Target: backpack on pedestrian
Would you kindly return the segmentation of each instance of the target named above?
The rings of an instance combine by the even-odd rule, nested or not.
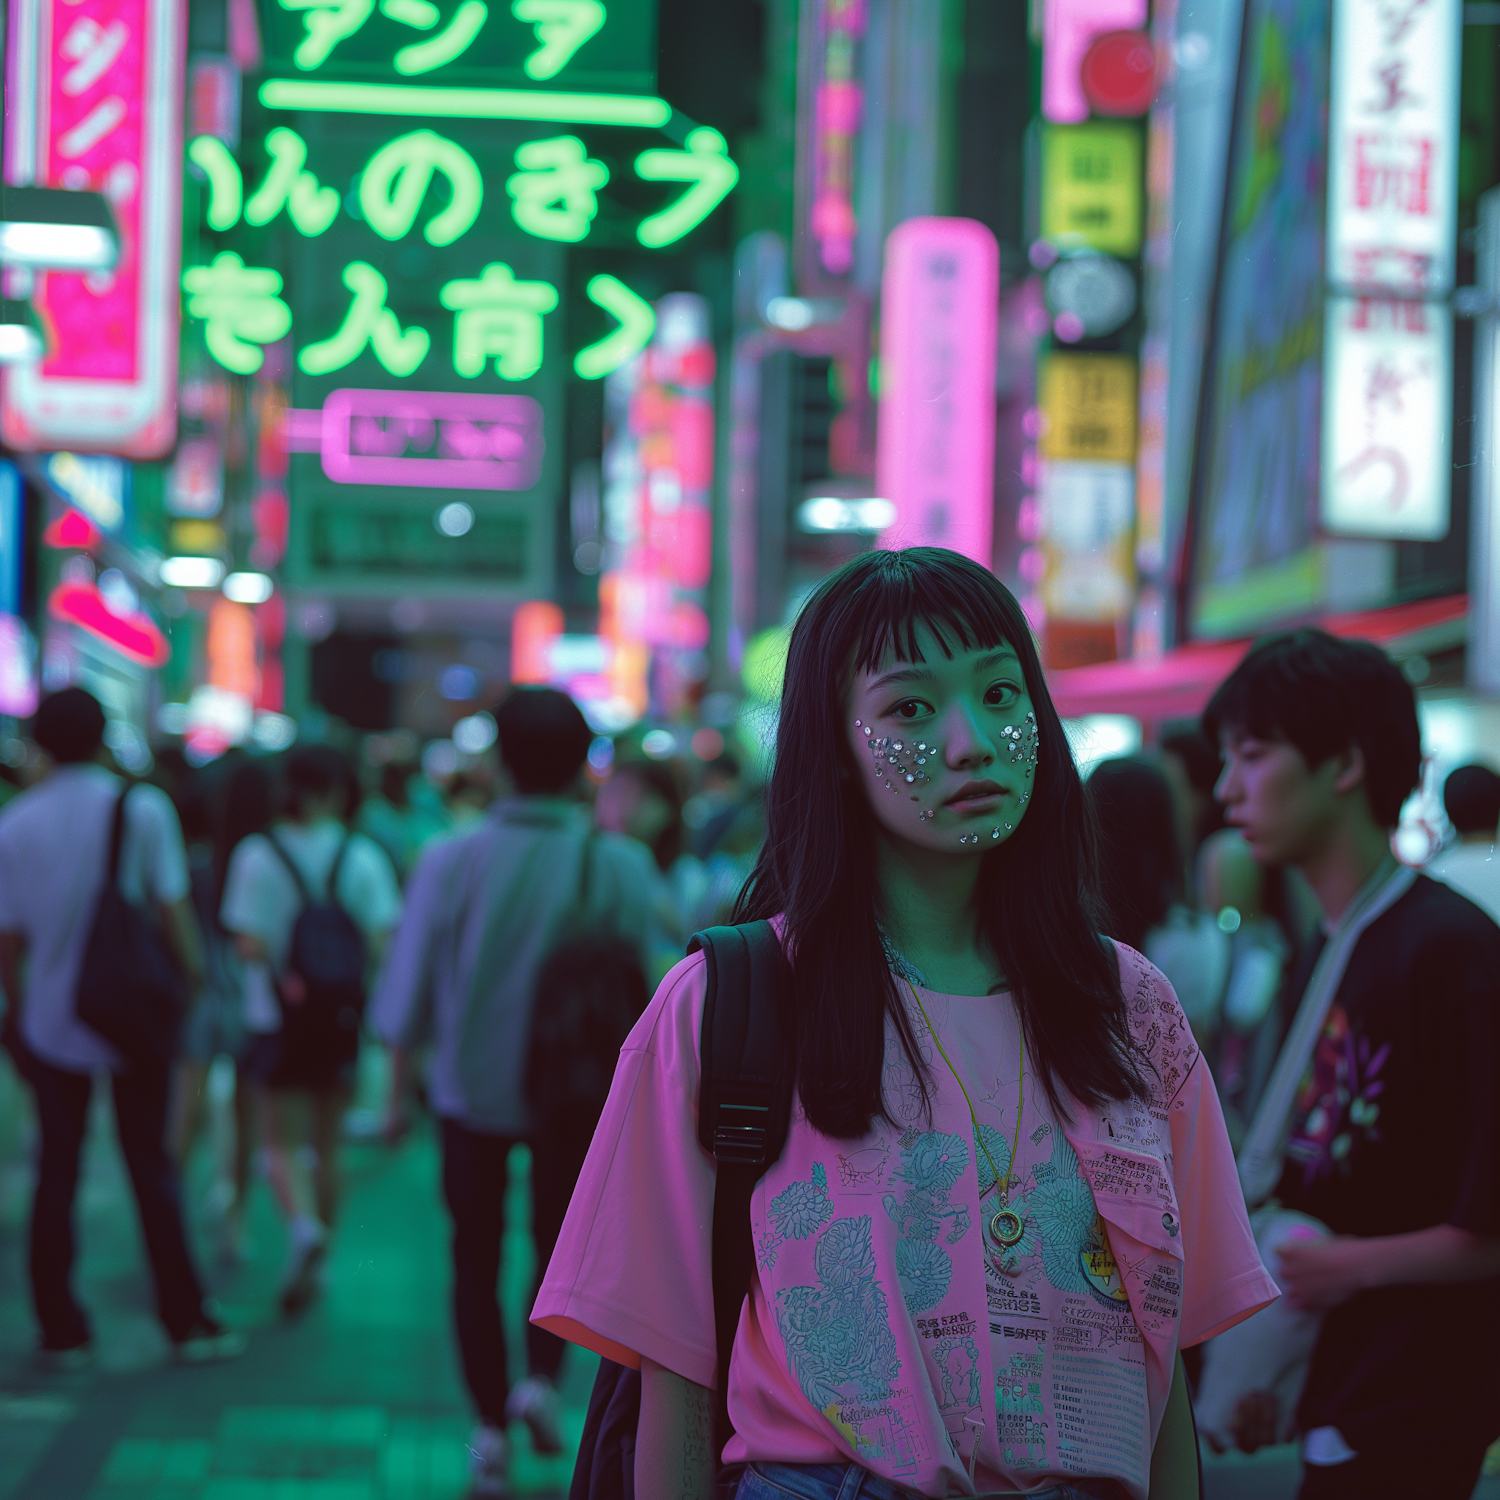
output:
[[[579,1144],[579,1167],[606,1101],[620,1050],[649,999],[646,977],[635,946],[621,936],[589,927],[591,877],[597,862],[597,839],[590,833],[582,850],[578,898],[561,935],[542,963],[535,984],[523,1086],[535,1136],[565,1138]]]
[[[783,1012],[787,991],[781,979],[786,963],[780,942],[769,921],[714,927],[693,936],[688,949],[706,954],[707,986],[700,1038],[699,1142],[717,1160],[712,1235],[712,1268],[718,1373],[715,1394],[715,1455],[720,1454],[732,1431],[727,1413],[727,1378],[734,1339],[755,1264],[749,1205],[757,1182],[783,1152],[789,1127],[794,1079],[787,1046],[793,1028]],[[634,1454],[641,1399],[640,1372],[603,1359],[594,1384],[568,1500],[634,1500]],[[740,1478],[737,1470],[723,1470],[717,1479],[720,1496],[732,1496]]]
[[[264,835],[295,883],[301,905],[292,930],[286,963],[275,984],[282,1017],[281,1048],[274,1080],[286,1086],[313,1085],[353,1064],[358,1054],[359,1030],[366,1003],[367,944],[361,929],[337,899],[337,882],[351,835],[345,834],[328,875],[325,894],[316,897],[289,852],[272,831]]]
[[[185,979],[158,923],[122,895],[118,881],[128,785],[115,804],[103,886],[85,949],[75,995],[76,1017],[110,1043],[128,1062],[142,1066],[164,1066],[176,1055],[179,1033],[188,1000]]]

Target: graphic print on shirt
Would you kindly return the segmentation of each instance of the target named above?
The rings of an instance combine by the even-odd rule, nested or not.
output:
[[[1045,1359],[1040,1349],[1032,1351],[1023,1350],[1012,1355],[1008,1370],[997,1369],[996,1384],[997,1434],[1007,1468],[1019,1471],[1042,1469],[1047,1465],[1047,1427],[1042,1392]]]
[[[1391,1053],[1388,1042],[1372,1052],[1369,1038],[1355,1035],[1344,1009],[1335,1001],[1314,1048],[1307,1073],[1299,1090],[1287,1152],[1288,1159],[1302,1164],[1306,1186],[1335,1173],[1348,1174],[1352,1149],[1360,1140],[1379,1141],[1380,1097],[1386,1085],[1381,1075]]]
[[[775,1267],[780,1247],[788,1239],[805,1240],[818,1231],[833,1216],[834,1206],[828,1194],[828,1179],[826,1169],[821,1162],[813,1162],[809,1182],[793,1181],[771,1201],[767,1212],[772,1227],[757,1237],[758,1261],[764,1270]]]
[[[952,1276],[952,1256],[937,1242],[941,1233],[946,1245],[955,1245],[970,1229],[969,1208],[962,1202],[950,1204],[950,1194],[969,1166],[970,1153],[961,1136],[938,1131],[908,1132],[902,1139],[901,1168],[892,1175],[892,1184],[906,1185],[900,1198],[888,1192],[883,1201],[886,1213],[897,1227],[896,1253],[898,1276],[907,1309],[914,1314],[928,1310],[944,1299]]]
[[[897,1459],[894,1429],[901,1424],[902,1408],[890,1406],[892,1387],[901,1365],[889,1323],[887,1294],[877,1278],[869,1215],[835,1220],[819,1235],[813,1255],[819,1285],[782,1288],[776,1292],[776,1316],[790,1366],[810,1404],[827,1418],[849,1445],[851,1453],[887,1462]]]

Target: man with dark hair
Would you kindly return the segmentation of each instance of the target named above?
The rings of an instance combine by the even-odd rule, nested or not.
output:
[[[1500,1042],[1500,931],[1472,902],[1394,861],[1389,838],[1420,771],[1420,737],[1412,688],[1376,646],[1302,630],[1259,643],[1218,690],[1203,719],[1226,759],[1216,793],[1258,861],[1299,867],[1318,898],[1325,925],[1293,980],[1302,1000],[1239,1156],[1241,1178],[1251,1207],[1271,1200],[1321,1221],[1332,1235],[1285,1243],[1272,1270],[1290,1302],[1323,1315],[1295,1419],[1303,1437],[1302,1500],[1415,1493],[1438,1500],[1468,1500],[1500,1420],[1493,1394],[1500,1365],[1500,1181],[1496,1168]],[[1273,1396],[1242,1400],[1236,1436],[1247,1449],[1275,1439]]]
[[[1473,764],[1458,768],[1447,777],[1443,792],[1445,811],[1459,838],[1441,852],[1427,865],[1427,872],[1435,879],[1445,882],[1484,909],[1500,924],[1500,860],[1496,856],[1497,827],[1500,823],[1500,775],[1485,765]]]
[[[528,1322],[529,1377],[512,1386],[497,1301],[507,1160],[514,1145],[532,1145],[533,1230],[539,1279],[552,1253],[587,1141],[575,1154],[556,1132],[533,1133],[523,1078],[539,973],[569,930],[618,935],[646,956],[653,869],[650,852],[628,837],[592,833],[586,809],[579,804],[591,731],[576,705],[562,692],[517,688],[496,711],[501,759],[515,792],[493,803],[478,828],[428,846],[410,877],[404,911],[371,1006],[371,1027],[393,1054],[392,1130],[397,1129],[407,1051],[430,1032],[433,1042],[428,1091],[442,1130],[444,1195],[453,1222],[454,1314],[464,1373],[481,1424],[469,1444],[474,1496],[508,1496],[508,1420],[524,1421],[543,1452],[561,1448],[555,1387],[563,1344]]]
[[[94,1072],[109,1071],[118,1139],[130,1174],[157,1293],[157,1310],[180,1359],[193,1363],[228,1358],[243,1352],[245,1340],[211,1316],[184,1236],[178,1180],[166,1143],[170,1065],[126,1062],[76,1016],[75,999],[80,970],[106,873],[115,812],[124,798],[118,885],[128,902],[157,911],[184,973],[195,988],[202,978],[202,954],[180,825],[168,796],[153,785],[128,786],[115,772],[104,744],[105,716],[97,699],[77,687],[45,697],[33,720],[33,737],[52,760],[51,774],[0,811],[0,977],[9,1007],[20,1014],[13,1041],[23,1049],[24,1074],[36,1093],[41,1145],[30,1234],[30,1273],[44,1360],[57,1369],[80,1369],[94,1357],[89,1324],[70,1287],[74,1248],[72,1213]]]

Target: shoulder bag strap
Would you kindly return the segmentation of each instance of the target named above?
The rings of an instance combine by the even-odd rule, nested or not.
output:
[[[789,1123],[792,1079],[785,1046],[780,983],[784,962],[780,942],[767,921],[736,927],[716,927],[694,935],[689,951],[704,950],[709,972],[700,1045],[699,1137],[717,1161],[712,1238],[712,1272],[718,1369],[715,1402],[715,1463],[732,1432],[727,1410],[727,1383],[735,1334],[755,1267],[750,1206],[756,1183],[783,1149]]]
[[[327,878],[326,896],[329,903],[342,908],[337,895],[337,883],[343,861],[353,835],[351,830],[346,827]]]
[[[123,842],[126,800],[132,787],[127,783],[118,798],[114,808],[105,884],[107,888],[117,886]]]
[[[303,907],[311,905],[311,898],[307,884],[302,873],[290,856],[289,852],[276,836],[274,830],[267,829],[264,836],[271,847],[291,876]]]

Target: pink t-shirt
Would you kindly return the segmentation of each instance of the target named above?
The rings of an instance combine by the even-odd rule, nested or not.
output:
[[[1018,1163],[1012,1170],[1019,1053],[1018,1019],[1009,998],[918,994],[932,1028],[906,996],[929,1077],[930,1119],[894,1031],[888,1032],[884,1095],[896,1123],[880,1120],[863,1140],[838,1142],[815,1132],[795,1104],[786,1150],[757,1186],[751,1205],[758,1271],[741,1318],[728,1380],[734,1434],[724,1458],[808,1464],[852,1461],[929,1497],[1045,1487],[1067,1477],[1115,1478],[1144,1500],[1152,1444],[1167,1401],[1176,1352],[1246,1317],[1279,1294],[1257,1257],[1213,1085],[1168,981],[1136,951],[1118,948],[1132,1031],[1151,1062],[1152,1097],[1056,1119],[1027,1062]],[[541,1325],[629,1365],[645,1357],[705,1387],[716,1372],[710,1252],[714,1165],[696,1141],[698,1044],[705,989],[705,960],[696,954],[672,969],[630,1037],[532,1316]],[[985,1227],[995,1211],[994,1173],[1014,1177],[1009,1205],[1022,1215],[1026,1234],[1000,1264]],[[950,1064],[964,1083],[980,1126],[976,1133]]]

